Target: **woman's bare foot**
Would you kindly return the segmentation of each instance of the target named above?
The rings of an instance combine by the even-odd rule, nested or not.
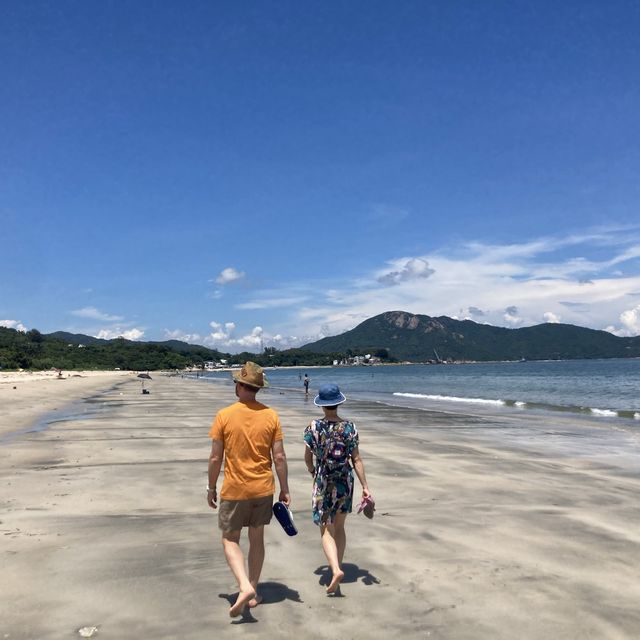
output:
[[[235,617],[242,614],[243,610],[250,600],[256,597],[256,592],[252,587],[247,590],[239,592],[237,599],[233,606],[229,609],[229,613],[230,617]]]
[[[329,585],[327,586],[326,591],[329,594],[334,593],[338,587],[340,583],[344,577],[344,571],[340,570],[332,575],[332,579]]]
[[[250,599],[248,603],[247,603],[249,608],[254,608],[260,604],[263,600],[263,597],[257,594],[254,598]]]

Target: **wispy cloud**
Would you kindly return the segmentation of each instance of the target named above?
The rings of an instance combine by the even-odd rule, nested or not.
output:
[[[82,308],[70,311],[70,315],[87,320],[94,321],[93,326],[73,327],[67,327],[67,330],[74,333],[80,333],[90,335],[97,338],[109,340],[120,337],[134,341],[141,340],[145,335],[145,328],[134,327],[132,322],[128,321],[122,316],[110,314],[104,312],[92,306]]]
[[[312,279],[284,282],[281,286],[254,292],[251,298],[237,301],[233,307],[239,315],[233,322],[212,322],[209,333],[204,332],[198,342],[227,351],[258,350],[263,346],[292,347],[349,330],[364,320],[386,311],[399,310],[434,316],[445,315],[499,326],[516,327],[562,322],[608,330],[619,335],[640,335],[640,306],[636,303],[640,288],[640,272],[634,261],[640,257],[640,227],[627,227],[623,229],[598,229],[565,237],[547,237],[502,245],[470,241],[427,253],[388,260],[343,281]],[[260,325],[239,333],[237,327],[242,326],[242,315],[260,311]],[[621,272],[621,265],[627,265],[627,274]]]
[[[638,228],[602,229],[566,237],[549,237],[505,245],[494,245],[474,241],[459,244],[449,250],[444,248],[432,253],[399,258],[356,278],[346,279],[341,287],[328,289],[317,282],[294,282],[269,292],[274,303],[249,301],[238,306],[243,309],[275,307],[294,287],[303,298],[306,285],[306,301],[291,308],[286,318],[278,318],[278,328],[292,335],[317,337],[329,331],[334,334],[353,328],[358,322],[385,311],[398,309],[434,316],[467,317],[500,326],[526,326],[547,322],[564,322],[635,335],[637,307],[629,304],[630,297],[640,289],[640,274],[634,268],[625,275],[611,268],[622,263],[632,264],[639,252],[640,237]]]
[[[380,203],[378,203],[373,205],[368,216],[369,223],[380,227],[385,226],[396,225],[409,216],[409,211],[406,209],[395,205]]]
[[[268,309],[288,307],[305,303],[309,298],[306,296],[294,296],[290,297],[286,297],[265,299],[258,299],[235,305],[236,309],[249,310]]]
[[[121,316],[111,315],[103,312],[94,307],[85,307],[69,312],[74,316],[83,318],[96,320],[104,322],[122,322],[124,318]]]

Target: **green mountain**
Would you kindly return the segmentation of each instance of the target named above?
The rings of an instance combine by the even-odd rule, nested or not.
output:
[[[437,359],[486,361],[632,357],[640,357],[640,337],[628,338],[617,337],[610,333],[567,324],[546,324],[514,329],[479,324],[469,320],[459,321],[445,316],[435,317],[413,314],[401,311],[390,311],[366,320],[352,330],[305,345],[303,349],[321,353],[336,352],[362,354],[388,351],[390,358],[417,362],[432,361]]]

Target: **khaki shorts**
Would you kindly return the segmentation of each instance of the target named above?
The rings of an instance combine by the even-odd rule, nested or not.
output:
[[[273,494],[269,496],[246,500],[221,500],[219,507],[218,520],[219,529],[226,532],[233,531],[237,531],[247,526],[256,527],[269,524],[272,516]]]

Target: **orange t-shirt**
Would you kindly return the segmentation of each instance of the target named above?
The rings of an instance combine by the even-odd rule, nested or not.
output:
[[[209,434],[211,438],[222,442],[224,447],[224,477],[220,497],[226,500],[243,500],[264,497],[275,493],[275,484],[272,468],[271,450],[274,442],[283,439],[280,421],[276,411],[258,402],[248,404],[237,402],[220,410],[216,416]]]

